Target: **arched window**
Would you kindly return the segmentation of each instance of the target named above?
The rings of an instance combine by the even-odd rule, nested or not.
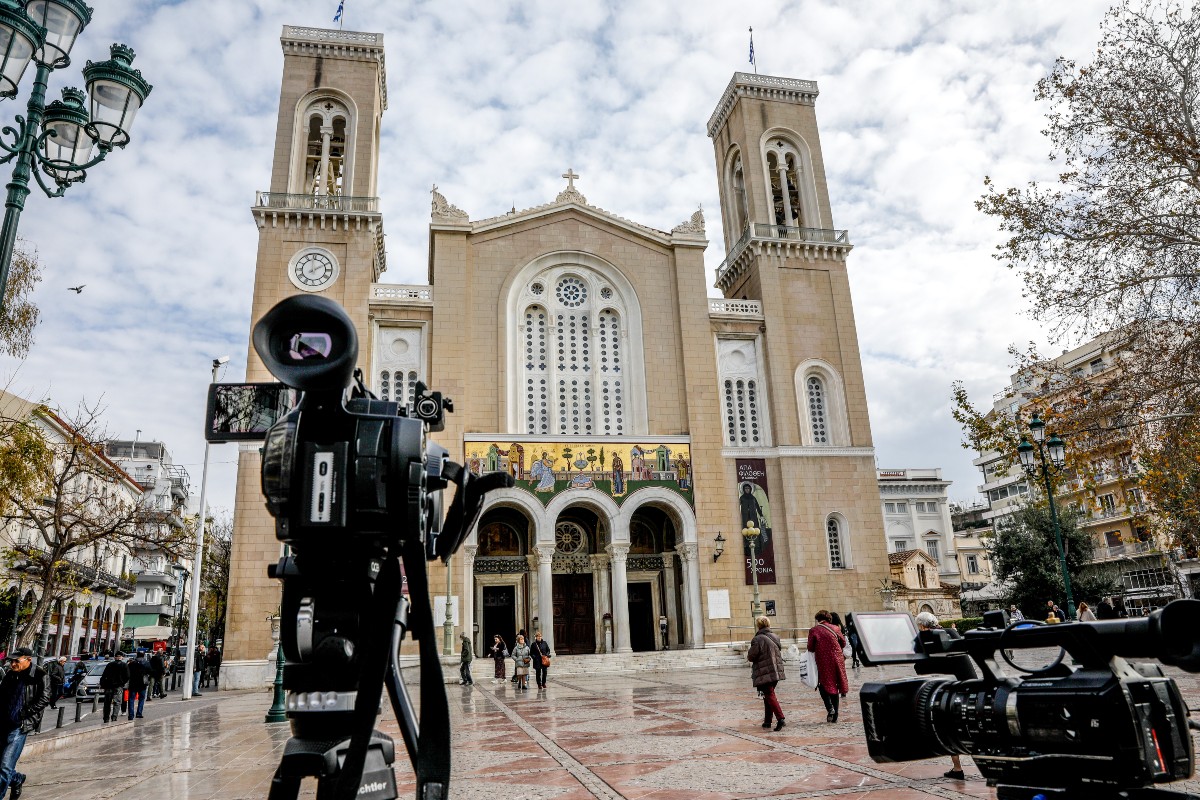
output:
[[[735,238],[740,236],[747,226],[749,220],[748,203],[746,193],[744,169],[741,156],[736,150],[730,166],[728,187],[731,197],[731,202],[733,229],[731,233]]]
[[[393,325],[379,325],[375,334],[375,390],[380,399],[395,402],[405,407],[410,406],[414,400],[416,384],[424,367],[424,331],[417,327]]]
[[[356,110],[350,97],[332,89],[320,88],[302,98],[297,104],[293,144],[293,158],[288,191],[294,194],[334,198],[352,194],[353,150],[356,126]]]
[[[532,282],[527,292],[542,301],[525,307],[522,322],[524,432],[529,434],[620,435],[627,433],[622,312],[611,304],[616,300],[612,288],[585,275],[568,273]]]
[[[817,375],[810,375],[806,380],[807,399],[809,420],[813,443],[817,445],[825,445],[829,444],[825,383]]]
[[[827,519],[827,542],[829,554],[830,569],[845,569],[847,565],[844,553],[844,545],[842,528],[837,518],[832,516]]]
[[[514,274],[507,292],[502,298],[502,312],[510,325],[506,331],[509,369],[507,419],[510,431],[521,434],[582,436],[646,434],[648,428],[639,300],[625,275],[610,263],[585,252],[562,251],[541,255]]]
[[[793,146],[783,140],[773,140],[768,147],[767,160],[774,218],[776,225],[799,227],[804,225],[801,199],[799,190],[798,155]]]
[[[830,364],[818,359],[810,359],[797,366],[794,378],[801,439],[804,446],[817,447],[851,447],[850,431],[847,417],[844,390],[840,377]]]

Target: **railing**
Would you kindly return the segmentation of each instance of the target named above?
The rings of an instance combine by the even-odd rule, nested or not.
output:
[[[1158,549],[1153,542],[1140,542],[1124,543],[1118,545],[1098,548],[1094,552],[1093,561],[1099,561],[1153,552]]]
[[[433,287],[416,285],[382,284],[371,284],[371,300],[415,300],[433,302]]]
[[[382,34],[292,26],[285,26],[284,33],[284,38],[323,42],[340,42],[350,44],[378,44],[382,42]]]
[[[756,300],[721,300],[709,299],[710,314],[717,314],[733,316],[761,317],[763,313],[761,302]]]
[[[289,210],[307,210],[349,213],[378,212],[378,197],[329,195],[293,194],[259,191],[256,196],[256,207]]]
[[[734,263],[751,240],[790,241],[808,244],[827,244],[843,246],[849,246],[848,230],[812,228],[760,223],[751,223],[729,250],[726,258],[717,269],[718,283],[730,264]]]

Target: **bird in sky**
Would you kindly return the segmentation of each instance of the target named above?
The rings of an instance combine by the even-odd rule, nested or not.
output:
[[[74,291],[75,293],[80,294],[86,285],[84,284],[74,287],[68,287],[69,291]]]

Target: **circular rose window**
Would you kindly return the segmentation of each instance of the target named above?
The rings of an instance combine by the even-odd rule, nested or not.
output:
[[[567,522],[561,522],[555,528],[555,546],[557,551],[564,554],[573,554],[578,552],[583,548],[585,541],[585,536],[581,527],[575,523]]]
[[[574,308],[582,305],[587,300],[587,290],[585,284],[577,278],[568,277],[560,280],[556,288],[556,295],[560,303],[565,306]]]

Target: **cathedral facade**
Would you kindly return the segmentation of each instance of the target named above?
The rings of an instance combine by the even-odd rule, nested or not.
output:
[[[833,226],[815,114],[817,86],[811,81],[736,73],[718,100],[707,129],[714,147],[726,255],[714,279],[723,297],[708,296],[715,276],[705,268],[706,220],[701,210],[668,231],[626,219],[589,202],[568,168],[561,193],[544,205],[477,219],[433,189],[429,233],[427,286],[380,282],[386,263],[376,189],[380,128],[387,103],[382,34],[285,27],[282,42],[285,59],[271,187],[252,208],[260,234],[252,320],[288,295],[317,291],[343,304],[358,328],[361,365],[379,397],[407,403],[418,379],[457,401],[437,441],[474,469],[510,471],[516,487],[492,493],[475,532],[447,568],[432,566],[432,587],[449,595],[455,634],[467,632],[478,648],[498,633],[511,645],[516,630],[541,631],[558,654],[700,648],[750,638],[755,576],[764,609],[782,630],[807,627],[817,609],[879,608],[878,587],[889,574],[869,421],[847,273],[848,235]],[[256,444],[241,449],[225,658],[231,673],[260,664],[271,648],[269,617],[278,605],[279,587],[265,572],[281,551],[259,490],[260,458]],[[251,348],[247,381],[272,380]],[[445,619],[445,597],[440,597],[434,619]]]

